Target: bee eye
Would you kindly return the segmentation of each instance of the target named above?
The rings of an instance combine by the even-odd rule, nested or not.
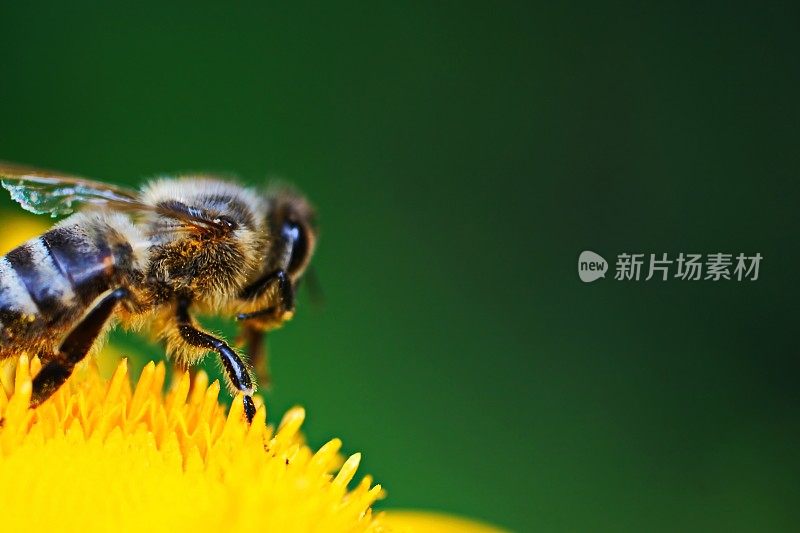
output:
[[[302,226],[293,222],[288,222],[283,225],[282,232],[283,236],[291,245],[291,253],[288,267],[289,273],[295,273],[305,264],[308,252],[308,241],[306,233]]]
[[[229,217],[225,215],[221,215],[212,220],[213,223],[226,229],[232,230],[237,229],[238,226],[234,220]]]

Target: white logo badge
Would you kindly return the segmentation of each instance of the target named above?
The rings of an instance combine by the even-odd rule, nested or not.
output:
[[[604,258],[595,252],[589,251],[583,251],[580,255],[578,261],[578,272],[580,279],[584,282],[588,283],[604,277],[609,265]]]

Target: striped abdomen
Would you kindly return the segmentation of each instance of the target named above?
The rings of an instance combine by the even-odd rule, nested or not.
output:
[[[114,285],[121,265],[130,267],[132,259],[131,246],[120,233],[100,219],[78,216],[72,217],[53,229],[13,250],[0,260],[0,359],[24,349],[37,349],[56,346],[62,334],[74,324],[97,297]]]

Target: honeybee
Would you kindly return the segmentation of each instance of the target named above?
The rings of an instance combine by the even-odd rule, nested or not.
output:
[[[230,390],[242,392],[248,422],[254,418],[255,375],[242,356],[225,341],[205,331],[193,317],[193,312],[234,316],[239,322],[251,361],[260,364],[264,333],[291,318],[295,308],[294,291],[313,254],[317,233],[314,210],[302,195],[285,186],[260,191],[223,179],[204,175],[157,179],[146,184],[139,191],[63,174],[0,163],[1,184],[24,209],[39,214],[70,215],[43,234],[16,248],[0,260],[0,360],[23,351],[40,356],[42,368],[33,381],[31,405],[41,404],[67,380],[76,364],[84,358],[113,325],[145,330],[165,344],[167,356],[183,366],[195,364],[210,351],[218,353]]]

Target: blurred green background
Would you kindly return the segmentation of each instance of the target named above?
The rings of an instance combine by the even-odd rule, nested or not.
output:
[[[234,172],[255,185],[274,175],[295,182],[317,204],[323,233],[315,262],[325,293],[325,307],[315,308],[303,292],[297,318],[270,338],[275,385],[267,395],[272,422],[296,402],[308,408],[307,436],[315,447],[334,435],[344,438],[346,451],[364,451],[364,468],[388,488],[389,498],[379,506],[431,508],[482,518],[519,531],[788,531],[800,527],[800,489],[797,294],[800,127],[797,6],[683,2],[660,7],[636,3],[571,3],[555,6],[498,2],[267,4],[193,2],[110,7],[81,2],[5,3],[0,8],[0,158],[131,184],[157,174],[190,170]],[[620,252],[759,252],[765,257],[757,282],[579,282],[576,256],[586,248],[612,260]],[[119,335],[120,342],[142,352],[140,340]]]

